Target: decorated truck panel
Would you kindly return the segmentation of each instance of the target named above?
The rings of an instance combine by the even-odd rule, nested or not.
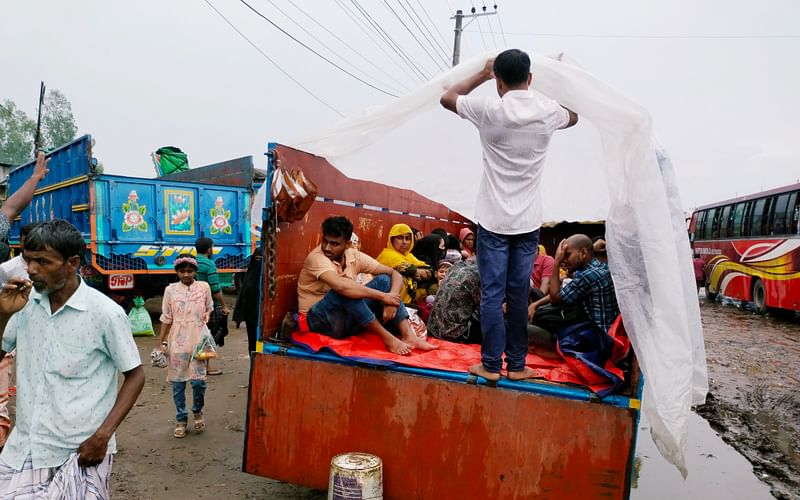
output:
[[[12,224],[10,243],[19,245],[20,228],[25,224],[61,218],[72,222],[83,234],[87,244],[86,264],[82,270],[83,277],[94,286],[144,295],[157,294],[174,274],[172,263],[179,254],[194,253],[194,244],[197,238],[205,236],[214,239],[214,259],[221,274],[244,270],[254,247],[250,232],[249,211],[253,193],[253,185],[217,185],[160,178],[152,179],[103,174],[92,154],[92,138],[86,135],[50,153],[49,173],[39,185],[32,202]],[[13,193],[27,180],[33,169],[33,161],[12,171],[9,177],[9,193]]]

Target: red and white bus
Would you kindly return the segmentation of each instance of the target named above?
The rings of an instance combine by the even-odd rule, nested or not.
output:
[[[690,221],[689,232],[695,257],[701,258],[704,262],[705,281],[707,296],[712,299],[719,295],[740,300],[753,302],[757,311],[762,314],[770,308],[800,311],[800,183],[701,207],[695,210]]]

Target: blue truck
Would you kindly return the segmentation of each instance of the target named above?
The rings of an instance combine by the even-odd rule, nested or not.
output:
[[[87,247],[81,274],[88,283],[122,300],[126,297],[159,295],[174,276],[173,261],[179,255],[193,253],[195,240],[204,235],[214,240],[214,259],[220,273],[237,273],[245,270],[256,243],[251,233],[250,208],[260,175],[253,166],[252,157],[246,157],[153,179],[104,174],[92,154],[93,141],[90,135],[85,135],[47,154],[49,172],[38,188],[31,203],[12,224],[9,241],[12,246],[19,245],[20,229],[26,224],[61,218],[74,224],[83,234]],[[31,176],[34,165],[33,161],[10,171],[8,183],[9,196]]]

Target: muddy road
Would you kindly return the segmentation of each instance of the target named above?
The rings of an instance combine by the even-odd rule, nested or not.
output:
[[[751,462],[756,476],[770,486],[771,492],[778,499],[800,499],[800,321],[795,315],[759,316],[734,301],[712,302],[702,298],[701,308],[709,373],[710,394],[705,405],[696,410],[723,439]]]

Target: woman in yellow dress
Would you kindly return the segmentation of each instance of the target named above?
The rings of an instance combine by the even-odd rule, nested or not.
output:
[[[407,224],[396,224],[390,229],[387,245],[377,257],[378,262],[393,268],[403,277],[404,285],[400,295],[403,302],[409,305],[414,305],[417,301],[425,298],[428,294],[427,285],[435,283],[435,271],[424,262],[416,258],[411,252],[414,246],[414,239],[412,230]]]

